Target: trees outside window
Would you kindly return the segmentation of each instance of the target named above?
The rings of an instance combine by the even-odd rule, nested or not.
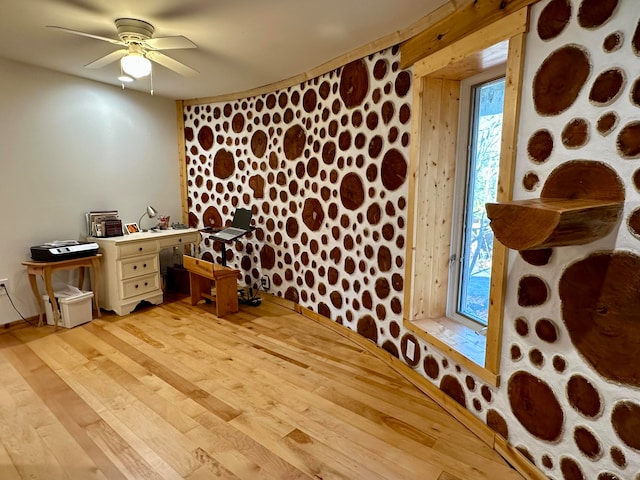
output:
[[[485,327],[488,322],[488,314],[493,246],[493,233],[489,226],[485,208],[486,202],[495,202],[498,182],[505,81],[504,77],[476,83],[478,79],[473,77],[462,83],[461,110],[470,113],[461,116],[460,130],[464,148],[459,148],[456,170],[456,187],[458,198],[464,198],[464,202],[460,202],[454,206],[454,227],[451,258],[455,260],[451,264],[455,274],[450,276],[448,316],[464,321],[469,320],[476,323],[473,327]]]

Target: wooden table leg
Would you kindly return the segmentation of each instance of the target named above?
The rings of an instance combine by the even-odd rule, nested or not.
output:
[[[58,303],[56,299],[52,284],[52,268],[45,266],[43,270],[43,274],[45,286],[52,308],[54,319],[54,329],[57,330],[58,325],[60,318],[60,313]]]
[[[201,298],[201,287],[200,276],[191,272],[189,273],[190,287],[191,301],[191,305],[196,305]]]
[[[237,281],[235,274],[232,276],[225,276],[220,278],[216,278],[215,282],[216,284],[216,316],[221,317],[228,313],[235,313],[239,311],[238,304]]]
[[[79,267],[79,268],[78,289],[82,290],[84,282],[85,275],[85,271],[87,267]]]
[[[99,258],[93,258],[91,262],[92,264],[91,272],[90,273],[91,287],[93,291],[93,299],[98,318],[101,318],[101,313],[99,305],[99,301],[98,297],[100,289],[99,290],[100,268],[100,262]]]
[[[43,299],[39,292],[37,284],[37,278],[36,274],[28,272],[28,276],[29,282],[33,293],[37,301],[40,308],[38,325],[39,327],[43,326],[43,319],[45,312],[45,307]]]

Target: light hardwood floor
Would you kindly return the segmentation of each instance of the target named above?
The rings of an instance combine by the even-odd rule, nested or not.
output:
[[[220,320],[214,316],[212,304],[192,307],[184,299],[122,317],[108,315],[71,330],[17,326],[0,333],[0,479],[227,479],[335,479],[506,480],[522,478],[493,451],[417,389],[383,363],[345,337],[276,303],[265,301],[258,307],[241,307],[241,312]]]

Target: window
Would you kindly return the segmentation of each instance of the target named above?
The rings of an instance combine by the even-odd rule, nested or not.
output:
[[[524,8],[499,20],[416,62],[413,67],[412,149],[409,182],[409,205],[405,292],[404,326],[491,385],[498,385],[499,379],[506,271],[508,250],[498,242],[493,242],[483,205],[489,195],[499,201],[511,201],[524,47],[527,24],[527,12]],[[469,137],[474,151],[471,164],[466,154],[459,159],[457,151],[466,152]],[[461,133],[458,125],[469,124],[469,118],[475,118],[474,127]],[[477,278],[483,279],[483,294],[475,295]],[[496,124],[499,114],[495,107],[503,104],[501,128]],[[462,119],[460,104],[472,105],[475,109],[465,108]],[[465,247],[452,255],[452,244]],[[465,205],[471,215],[464,216]],[[476,305],[476,297],[480,297],[480,306]],[[493,135],[501,129],[501,136]],[[481,329],[486,336],[477,334]]]
[[[498,68],[500,77],[494,78],[497,72],[493,71],[477,75],[461,82],[459,137],[456,157],[455,196],[453,211],[453,226],[451,248],[451,271],[449,277],[447,315],[475,330],[479,330],[488,325],[491,271],[493,248],[493,234],[486,215],[485,204],[496,200],[498,183],[505,82],[504,69]]]

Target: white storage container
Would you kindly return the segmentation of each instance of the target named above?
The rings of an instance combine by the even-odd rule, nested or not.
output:
[[[65,328],[71,328],[88,322],[92,320],[92,304],[93,292],[84,292],[80,291],[79,293],[59,292],[54,292],[60,309],[61,317],[58,325]],[[46,317],[48,325],[54,325],[54,318],[52,306],[48,295],[43,295]]]

